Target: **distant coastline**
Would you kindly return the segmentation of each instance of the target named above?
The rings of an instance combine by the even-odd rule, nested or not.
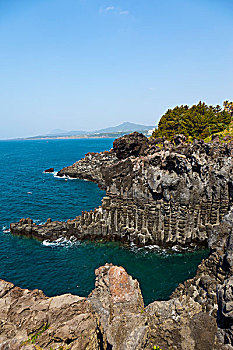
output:
[[[98,139],[113,138],[117,138],[125,135],[129,133],[130,133],[130,131],[128,132],[119,133],[109,134],[101,134],[97,135],[93,134],[87,135],[82,135],[64,136],[38,136],[36,137],[20,138],[14,140],[43,140],[62,139]],[[149,136],[151,135],[146,135]],[[143,131],[142,133],[144,133]]]
[[[99,135],[77,135],[73,136],[49,136],[45,137],[41,136],[22,138],[1,139],[0,140],[1,141],[24,141],[45,140],[56,140],[61,139],[59,140],[80,139],[101,139],[116,138],[120,136],[118,135],[107,136]],[[126,134],[126,133],[119,135],[122,136]],[[128,132],[127,133],[128,135]]]
[[[127,134],[129,134],[135,131],[142,133],[146,136],[151,136],[155,126],[148,126],[140,124],[137,124],[129,122],[125,122],[119,125],[102,129],[92,131],[76,130],[67,131],[59,129],[56,129],[46,134],[41,134],[34,136],[22,137],[12,138],[7,140],[39,140],[62,139],[89,139],[96,138],[94,139],[113,138],[118,138]],[[2,139],[5,140],[7,139]]]

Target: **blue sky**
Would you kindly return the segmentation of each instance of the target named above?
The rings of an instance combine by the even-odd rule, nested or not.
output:
[[[93,130],[117,124],[126,121],[151,125],[156,125],[164,112],[169,108],[182,104],[193,104],[201,100],[209,104],[222,104],[225,99],[233,101],[233,1],[221,0],[140,0],[121,0],[0,0],[0,138],[28,136],[46,133],[53,129],[78,130]]]

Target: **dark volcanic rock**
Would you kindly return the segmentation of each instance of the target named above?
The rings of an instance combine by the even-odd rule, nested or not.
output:
[[[47,173],[51,173],[54,172],[54,168],[48,168],[50,169],[47,169],[43,172]]]
[[[233,276],[231,277],[225,281],[223,285],[219,286],[218,291],[218,296],[219,310],[218,317],[219,335],[222,342],[228,344],[233,345]]]
[[[173,140],[176,146],[181,145],[179,144],[184,144],[186,140],[186,137],[182,134],[177,134],[173,136]]]
[[[77,178],[92,181],[98,184],[101,188],[106,189],[106,185],[103,179],[102,169],[118,162],[119,161],[114,152],[110,151],[110,152],[105,151],[100,153],[87,153],[84,158],[80,160],[72,165],[64,168],[60,170],[56,175],[61,177],[68,176],[72,178]]]
[[[232,332],[233,320],[232,306],[233,302],[232,262],[233,222],[233,212],[230,212],[224,219],[221,224],[215,226],[209,234],[209,241],[210,254],[198,267],[195,277],[179,285],[172,295],[169,301],[155,301],[144,309],[141,293],[137,282],[128,275],[122,267],[118,267],[108,264],[96,270],[96,289],[89,295],[88,300],[95,312],[99,314],[101,323],[108,341],[115,349],[136,349],[131,344],[138,344],[138,349],[150,349],[157,343],[163,348],[171,347],[175,349],[231,349],[233,336]],[[67,222],[64,228],[64,223],[50,222],[39,228],[43,232],[37,233],[45,238],[49,232],[60,232],[61,236],[72,231],[77,223]],[[22,219],[20,224],[23,230],[35,227],[30,219]],[[105,197],[101,210],[105,210],[109,205],[110,199]],[[90,213],[84,213],[82,220],[87,223],[91,220]],[[83,230],[79,237],[88,237]],[[203,326],[206,325],[205,334],[203,334]],[[97,221],[96,229],[101,217]]]
[[[84,212],[78,217],[65,223],[50,223],[40,226],[28,226],[21,222],[11,225],[11,231],[16,234],[23,234],[53,240],[61,236],[74,236],[79,239],[93,239],[100,238],[132,242],[140,246],[154,244],[164,247],[170,247],[174,245],[187,246],[207,246],[210,234],[215,226],[219,224],[231,206],[233,195],[233,188],[232,157],[233,143],[223,144],[206,144],[198,140],[192,144],[185,144],[181,143],[177,146],[170,142],[164,140],[162,148],[155,146],[150,142],[147,155],[136,157],[131,155],[125,159],[119,160],[114,152],[90,153],[83,159],[71,166],[63,169],[59,172],[59,176],[67,175],[91,180],[96,182],[107,191],[107,195],[103,199],[101,207],[89,212]]]
[[[115,140],[113,144],[113,149],[116,154],[117,158],[122,159],[124,159],[131,156],[136,156],[142,155],[148,146],[148,141],[147,137],[142,134],[143,133],[134,132],[133,133],[123,136]]]
[[[43,225],[35,225],[31,219],[22,219],[17,223],[11,223],[11,233],[25,235],[41,239],[55,240],[62,237],[73,239],[100,239],[126,241],[141,246],[153,244],[163,247],[170,247],[174,245],[189,247],[209,247],[210,255],[199,266],[195,277],[179,285],[168,302],[154,302],[144,310],[136,283],[123,271],[108,265],[98,270],[96,288],[89,298],[89,302],[99,315],[109,343],[113,349],[152,349],[155,344],[165,349],[169,347],[178,350],[233,349],[233,284],[232,280],[233,264],[233,213],[230,211],[233,199],[233,142],[225,143],[206,143],[196,140],[191,144],[184,143],[184,139],[179,134],[173,143],[162,139],[157,143],[152,140],[143,142],[143,137],[134,134],[115,141],[114,151],[88,154],[81,160],[59,172],[60,176],[68,175],[93,181],[106,190],[106,195],[102,201],[102,206],[66,222],[53,222],[49,220]],[[132,291],[133,285],[136,289],[127,301],[127,290]],[[203,326],[206,325],[206,336],[203,336]],[[122,335],[122,348],[119,342],[121,331]],[[132,137],[132,145],[125,142]],[[140,315],[136,306],[143,309]],[[126,295],[122,298],[117,299],[119,295]]]

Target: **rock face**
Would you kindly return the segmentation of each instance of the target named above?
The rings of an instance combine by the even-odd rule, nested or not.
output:
[[[144,304],[138,282],[128,275],[123,267],[112,266],[111,264],[106,264],[106,265],[96,270],[96,289],[89,295],[88,299],[92,306],[94,311],[100,315],[101,323],[103,327],[109,343],[113,346],[113,349],[123,350],[134,349],[143,349],[145,345],[148,329],[146,318],[142,313],[144,309]]]
[[[85,158],[75,163],[71,166],[64,168],[56,174],[61,177],[66,176],[73,178],[77,178],[92,181],[98,184],[101,188],[106,189],[105,183],[103,179],[102,171],[102,167],[107,167],[119,161],[113,151],[106,151],[99,153],[92,153],[90,152],[85,155]]]
[[[131,156],[136,156],[143,155],[149,143],[147,137],[140,133],[136,132],[135,132],[128,135],[123,136],[117,139],[113,142],[113,149],[118,159],[123,159],[127,158]]]
[[[201,141],[196,141],[191,144],[184,143],[185,139],[180,135],[175,135],[173,143],[162,139],[154,140],[145,142],[143,135],[134,133],[114,141],[114,149],[109,152],[87,154],[85,158],[68,167],[61,170],[57,175],[62,176],[66,175],[94,181],[107,190],[102,206],[90,212],[84,212],[78,217],[65,223],[55,222],[40,226],[26,224],[25,220],[11,225],[11,231],[16,234],[26,234],[42,239],[55,239],[65,235],[69,237],[74,236],[79,239],[93,239],[100,238],[132,242],[140,246],[153,244],[165,247],[170,247],[174,245],[187,246],[207,246],[210,233],[214,227],[220,223],[232,204],[233,188],[232,182],[233,178],[232,165],[233,143],[220,144],[218,143],[206,144]]]
[[[109,264],[97,270],[96,288],[90,295],[87,301],[94,315],[98,315],[101,326],[101,342],[109,349],[152,349],[154,345],[167,349],[186,350],[202,350],[233,349],[233,213],[232,209],[233,185],[232,157],[233,153],[233,143],[221,143],[216,139],[210,145],[197,140],[188,145],[182,135],[175,135],[173,142],[159,139],[145,142],[142,136],[134,134],[127,137],[115,141],[113,150],[99,154],[87,154],[85,158],[70,167],[65,168],[59,172],[60,176],[67,175],[86,179],[97,182],[99,186],[106,189],[106,195],[103,199],[102,206],[66,222],[53,222],[49,219],[44,225],[35,225],[30,218],[11,224],[11,233],[21,234],[43,239],[55,240],[62,237],[81,239],[97,239],[116,240],[132,242],[138,245],[156,244],[166,248],[175,245],[190,247],[195,245],[209,247],[210,255],[199,266],[195,277],[179,285],[172,295],[170,300],[165,302],[156,301],[144,308],[139,285],[120,267],[115,267]]]
[[[89,304],[85,298],[69,294],[49,298],[44,295],[42,291],[36,290],[31,291],[19,288],[10,283],[0,280],[0,349],[10,349],[14,350],[25,349],[39,349],[69,349],[67,348],[80,350],[84,349],[95,350],[100,349],[102,350],[107,349],[107,343],[100,324],[98,315],[94,314],[91,309]]]
[[[159,346],[163,349],[186,350],[206,350],[233,349],[230,345],[222,344],[219,339],[216,319],[202,309],[202,305],[191,297],[183,294],[168,301],[156,301],[144,308],[143,300],[138,282],[128,275],[124,268],[110,264],[106,264],[96,270],[96,279],[95,288],[87,298],[77,296],[69,294],[48,298],[39,290],[30,291],[16,287],[11,283],[0,280],[0,350],[10,349],[14,350],[25,349],[40,349],[49,350],[53,349],[98,350],[151,350],[155,346]],[[229,344],[230,338],[222,334]],[[224,295],[223,300],[227,301]]]
[[[233,349],[233,316],[232,309],[233,269],[232,265],[233,253],[233,209],[224,218],[220,224],[215,226],[209,236],[210,255],[198,267],[195,277],[179,285],[172,295],[169,301],[156,301],[150,304],[145,308],[138,282],[126,273],[123,267],[119,267],[107,264],[96,270],[96,279],[95,288],[87,299],[69,295],[51,298],[47,298],[41,291],[22,290],[7,282],[1,281],[0,286],[0,349],[5,349],[7,344],[11,344],[11,349],[17,349],[17,346],[42,330],[44,325],[50,325],[38,339],[38,344],[46,349],[50,346],[69,344],[72,349],[82,349],[81,344],[85,344],[83,349],[110,349],[123,350],[144,349],[149,350],[158,345],[163,349],[190,350],[206,350]],[[80,333],[84,335],[86,342],[80,337]]]

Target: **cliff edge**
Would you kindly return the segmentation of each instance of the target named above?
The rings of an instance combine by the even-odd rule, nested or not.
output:
[[[47,298],[42,291],[22,289],[2,280],[0,282],[0,349],[18,350],[22,349],[57,349],[64,350],[68,349],[111,350],[151,350],[155,346],[159,346],[163,349],[186,350],[204,350],[231,349],[231,345],[223,345],[222,338],[228,334],[226,329],[219,328],[220,321],[204,311],[201,304],[193,299],[193,297],[184,293],[163,302],[156,301],[145,307],[138,282],[128,275],[124,268],[110,264],[106,264],[95,271],[96,277],[95,288],[87,298],[68,294]],[[228,302],[224,295],[224,286],[219,292],[219,311],[221,314],[223,304]],[[229,307],[226,315],[229,321]]]
[[[187,143],[183,135],[175,135],[171,142],[164,139],[149,140],[141,134],[134,133],[115,140],[112,151],[108,152],[87,154],[85,158],[59,171],[58,176],[78,177],[93,181],[106,190],[106,195],[103,199],[102,206],[66,222],[53,222],[49,218],[44,225],[37,225],[29,218],[11,224],[11,233],[25,235],[41,239],[55,240],[62,237],[81,239],[100,239],[125,241],[142,246],[153,244],[168,248],[174,245],[189,247],[208,247],[210,251],[209,257],[200,263],[195,277],[178,286],[168,301],[156,301],[144,308],[139,284],[131,278],[122,267],[115,267],[109,264],[96,270],[96,287],[87,299],[81,299],[92,322],[90,346],[88,342],[85,348],[102,349],[151,349],[158,345],[163,349],[192,350],[233,349],[233,343],[233,266],[233,213],[232,209],[233,185],[232,161],[233,149],[233,142],[222,143],[216,137],[211,144],[196,140],[192,143]],[[75,346],[71,337],[65,340],[61,338],[64,344]],[[81,322],[80,327],[85,327],[85,322]],[[57,331],[63,327],[59,324]]]
[[[215,226],[219,224],[232,205],[233,187],[232,159],[233,149],[233,142],[221,143],[216,139],[213,143],[206,143],[197,140],[192,143],[186,143],[183,135],[175,135],[173,141],[168,141],[163,139],[149,140],[143,135],[135,132],[115,140],[111,152],[88,153],[85,158],[59,171],[57,175],[75,177],[93,181],[106,190],[106,195],[103,199],[102,206],[66,222],[53,222],[49,219],[45,225],[36,225],[30,220],[23,219],[17,223],[11,224],[11,232],[15,234],[23,234],[41,239],[55,240],[63,236],[69,237],[73,236],[79,239],[99,239],[126,241],[140,246],[151,245],[156,245],[167,248],[176,245],[188,247],[201,246],[207,247],[210,233]]]

